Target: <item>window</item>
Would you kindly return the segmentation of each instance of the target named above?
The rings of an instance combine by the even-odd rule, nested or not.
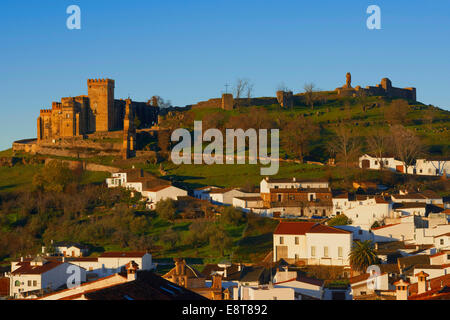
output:
[[[279,241],[280,239],[280,244],[284,244],[284,237],[280,237],[280,238]]]
[[[328,257],[328,248],[326,245],[324,248],[324,257]]]
[[[342,258],[343,256],[343,248],[342,247],[338,247],[338,257]]]
[[[298,254],[295,254],[295,260],[296,262],[299,258]]]
[[[444,245],[444,239],[440,239],[440,245]]]
[[[366,292],[365,291],[361,291],[360,294],[361,295],[366,295]]]
[[[295,237],[295,244],[298,245],[299,245],[299,237]]]
[[[30,280],[28,280],[27,283],[28,286],[31,286],[32,285],[32,281]]]
[[[278,198],[278,202],[281,202],[282,201],[282,197],[279,193]]]
[[[21,283],[18,279],[16,282],[15,280],[15,286],[18,287],[22,284]]]
[[[378,161],[373,162],[376,164],[374,165],[378,165]]]
[[[362,230],[360,228],[358,231],[359,236],[360,235],[362,235]]]
[[[37,282],[35,279],[33,282],[33,286],[36,287],[37,286]]]
[[[311,256],[314,257],[315,257],[316,253],[316,249],[315,246],[312,246],[311,249]]]

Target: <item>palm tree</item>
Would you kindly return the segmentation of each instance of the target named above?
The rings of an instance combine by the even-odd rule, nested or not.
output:
[[[366,272],[367,268],[371,265],[378,263],[378,258],[374,250],[373,241],[367,240],[362,242],[358,241],[355,242],[349,255],[350,260],[350,264],[353,270],[362,272]]]

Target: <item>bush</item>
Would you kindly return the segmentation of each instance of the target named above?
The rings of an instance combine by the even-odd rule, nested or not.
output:
[[[327,224],[330,226],[334,226],[349,225],[352,223],[351,219],[350,219],[346,216],[343,214],[339,214],[341,215],[338,215],[329,220]]]
[[[221,215],[221,221],[226,224],[237,226],[246,223],[246,218],[245,213],[233,207],[225,207]]]
[[[156,211],[159,216],[163,219],[167,220],[172,221],[176,218],[176,208],[175,201],[171,199],[167,199],[163,200],[160,200],[156,205]]]

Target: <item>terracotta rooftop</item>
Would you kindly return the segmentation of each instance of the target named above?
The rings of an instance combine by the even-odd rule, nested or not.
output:
[[[331,189],[329,188],[271,188],[270,191],[270,193],[331,193]]]
[[[18,268],[14,271],[10,273],[13,275],[30,274],[37,275],[42,274],[48,271],[53,269],[58,266],[62,264],[62,262],[52,261],[48,261],[42,265],[33,265],[32,266],[30,262],[22,262],[18,263],[19,268]]]
[[[104,257],[111,258],[122,258],[120,257],[127,258],[138,257],[142,257],[148,252],[139,251],[141,252],[106,252],[102,253],[99,257],[106,258]]]
[[[303,235],[307,233],[326,233],[347,234],[351,234],[351,232],[317,223],[311,222],[289,222],[281,221],[275,230],[273,234],[299,235]]]
[[[148,271],[141,271],[137,273],[137,278],[136,280],[92,291],[83,295],[89,300],[111,300],[115,301],[122,300],[207,300],[207,299],[196,293],[175,284],[156,275],[152,272]]]

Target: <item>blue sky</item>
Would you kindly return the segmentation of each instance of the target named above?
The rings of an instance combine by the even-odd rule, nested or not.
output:
[[[8,148],[13,140],[36,136],[36,119],[40,108],[50,107],[52,101],[59,101],[61,97],[87,94],[86,79],[110,77],[116,80],[116,98],[126,98],[129,94],[133,100],[144,101],[156,94],[180,106],[219,96],[224,90],[225,83],[233,84],[238,77],[250,78],[254,85],[254,96],[274,96],[275,89],[282,81],[295,92],[301,92],[305,82],[314,82],[320,89],[333,89],[345,83],[345,72],[352,72],[352,85],[375,85],[384,77],[389,77],[396,87],[416,86],[419,101],[450,109],[450,0],[424,1],[360,1],[299,1],[248,1],[244,0],[174,1],[133,0],[123,1],[89,0],[80,1],[50,0],[9,1],[3,0],[0,4],[0,92],[1,96],[0,149]],[[382,30],[368,30],[366,26],[366,9],[373,3],[381,8]],[[66,25],[66,9],[71,3],[81,7],[81,30],[67,30]]]

